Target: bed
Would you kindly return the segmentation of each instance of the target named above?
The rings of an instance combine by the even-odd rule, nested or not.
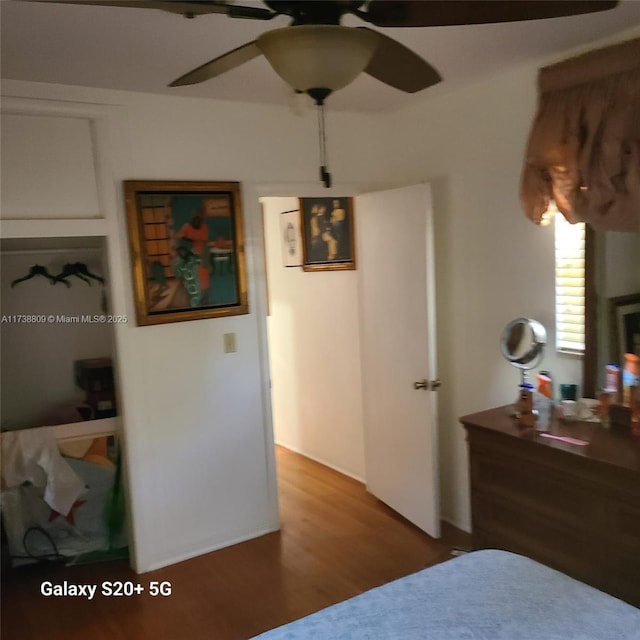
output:
[[[640,610],[628,604],[525,557],[499,550],[483,550],[467,554],[374,589],[296,621],[257,636],[254,640],[592,640],[640,640]]]

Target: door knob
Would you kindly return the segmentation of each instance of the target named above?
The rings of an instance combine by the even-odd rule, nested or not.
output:
[[[424,379],[419,381],[414,382],[413,386],[415,390],[435,390],[440,387],[442,383],[440,379],[428,381]]]

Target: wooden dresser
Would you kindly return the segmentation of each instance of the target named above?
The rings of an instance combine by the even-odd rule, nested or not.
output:
[[[542,437],[538,431],[521,429],[509,415],[507,406],[462,417],[461,421],[466,429],[469,449],[473,539],[473,548],[498,548],[523,554],[640,607],[640,440],[628,434],[606,429],[595,423],[554,421],[548,432],[553,435],[573,438],[589,443],[582,446]]]

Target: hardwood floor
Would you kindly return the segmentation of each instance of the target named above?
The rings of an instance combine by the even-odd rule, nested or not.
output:
[[[282,530],[274,533],[156,571],[137,576],[123,561],[71,567],[44,565],[17,568],[2,580],[2,640],[245,640],[254,635],[423,568],[448,559],[452,548],[443,541],[432,539],[367,493],[362,484],[283,448],[277,448],[277,456]],[[129,597],[105,597],[98,592],[94,599],[41,596],[39,587],[44,580],[99,585],[104,581],[132,581],[148,586],[151,581],[170,581],[172,595],[153,597],[146,593]]]

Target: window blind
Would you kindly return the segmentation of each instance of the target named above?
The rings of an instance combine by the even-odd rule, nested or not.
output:
[[[555,294],[556,326],[556,349],[577,353],[583,353],[585,346],[585,227],[584,223],[571,224],[561,215],[555,215]]]

